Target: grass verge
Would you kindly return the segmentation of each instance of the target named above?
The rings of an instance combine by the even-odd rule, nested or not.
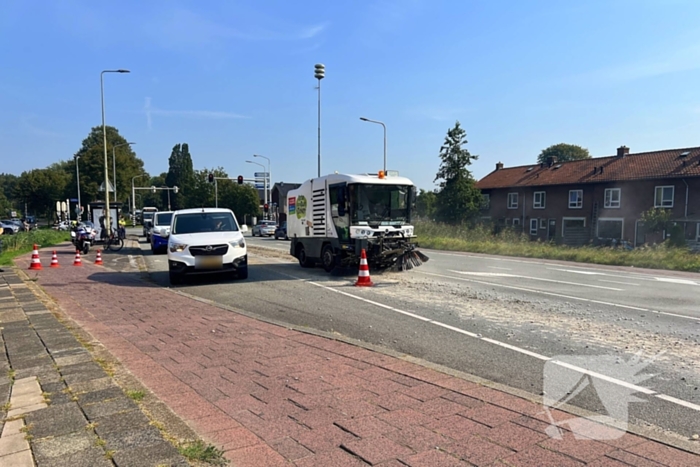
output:
[[[195,460],[208,463],[214,465],[228,465],[228,460],[224,458],[223,451],[210,444],[206,445],[201,439],[190,443],[181,445],[179,448],[180,453],[189,460]]]
[[[558,260],[597,264],[673,270],[693,272],[700,272],[700,255],[683,248],[669,248],[664,245],[649,246],[628,250],[618,248],[586,246],[582,247],[570,247],[547,242],[530,241],[528,236],[519,234],[509,229],[494,236],[488,228],[479,226],[472,228],[418,221],[415,225],[419,243],[421,247],[441,250],[470,252],[508,256]]]
[[[12,260],[18,256],[32,251],[34,244],[44,247],[55,245],[70,240],[70,233],[66,231],[58,231],[50,229],[39,229],[28,232],[22,232],[12,235],[4,235],[0,236],[0,240],[2,243],[2,248],[0,251],[0,266],[8,266],[12,264]]]

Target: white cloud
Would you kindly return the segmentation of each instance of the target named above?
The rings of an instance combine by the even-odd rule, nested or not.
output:
[[[151,106],[151,100],[150,96],[145,98],[144,112],[146,116],[148,130],[152,129],[153,116],[190,118],[203,119],[246,119],[251,117],[231,112],[206,110],[168,110],[155,108]]]

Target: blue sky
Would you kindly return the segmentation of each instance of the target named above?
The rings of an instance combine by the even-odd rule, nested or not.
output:
[[[447,130],[458,120],[467,131],[468,149],[480,158],[471,168],[478,179],[491,171],[499,160],[509,166],[532,163],[543,148],[561,142],[583,145],[595,156],[611,155],[623,143],[634,152],[699,145],[700,109],[700,2],[673,0],[536,1],[466,0],[289,1],[277,0],[200,2],[177,0],[102,2],[76,0],[42,1],[6,0],[0,8],[0,145],[0,172],[16,173],[72,158],[92,126],[101,125],[99,74],[104,69],[128,68],[130,75],[105,75],[106,121],[128,139],[152,175],[165,171],[172,146],[188,142],[196,168],[222,166],[232,175],[251,176],[259,167],[244,163],[256,153],[271,157],[274,181],[301,182],[317,174],[317,99],[314,63],[325,63],[327,76],[322,82],[322,172],[373,172],[382,168],[382,127],[359,120],[360,115],[385,122],[388,130],[388,167],[412,179],[421,188],[431,189],[439,164],[438,153]]]

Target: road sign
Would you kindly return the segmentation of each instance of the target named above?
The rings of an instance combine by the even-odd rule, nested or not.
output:
[[[265,189],[265,184],[256,183],[255,186],[256,189]]]
[[[108,191],[113,193],[114,189],[112,184],[109,180],[108,183]],[[105,183],[103,181],[101,185],[100,185],[98,190],[101,192],[105,191],[104,190]]]
[[[255,172],[254,175],[257,178],[269,178],[269,173],[267,172]]]

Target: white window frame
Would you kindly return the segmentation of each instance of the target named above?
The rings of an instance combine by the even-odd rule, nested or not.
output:
[[[674,208],[675,192],[675,186],[671,185],[669,186],[655,186],[654,207],[657,208]],[[671,190],[671,196],[670,205],[664,204],[663,195],[664,190],[670,188]],[[661,201],[660,203],[657,196],[659,188],[661,191]]]
[[[545,209],[546,201],[546,192],[544,191],[538,191],[533,193],[533,209]],[[540,195],[540,199],[538,201],[538,195]]]
[[[538,234],[538,230],[539,220],[536,218],[531,218],[530,221],[530,235],[536,236]],[[534,229],[533,227],[534,224]]]
[[[541,218],[540,221],[540,229],[546,229],[547,227],[547,219],[545,218]]]
[[[517,192],[512,192],[507,194],[507,208],[510,209],[518,209],[519,199],[518,200],[519,197]],[[514,198],[515,202],[511,203],[512,198]]]
[[[564,237],[564,233],[565,223],[567,220],[583,220],[584,228],[586,225],[586,218],[584,217],[563,217],[562,220],[562,237]]]
[[[520,225],[520,218],[518,217],[514,218],[513,219],[513,226]]]
[[[583,191],[582,189],[579,189],[575,190],[569,190],[568,205],[569,209],[582,209],[583,207]],[[574,193],[580,193],[580,195],[577,203],[572,204],[571,199],[571,194]]]
[[[598,219],[598,223],[596,225],[596,237],[599,237],[599,234],[600,222],[611,221],[623,222],[622,223],[620,240],[624,238],[624,218],[623,218],[602,217]]]
[[[604,208],[609,209],[619,209],[621,206],[621,188],[606,188],[604,194]],[[613,193],[617,192],[617,201],[613,201]]]

